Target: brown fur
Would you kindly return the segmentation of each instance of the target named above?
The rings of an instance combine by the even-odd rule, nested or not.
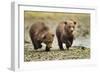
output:
[[[50,33],[49,28],[42,22],[36,22],[38,23],[33,24],[30,29],[29,34],[30,32],[30,37],[32,41],[32,43],[34,47],[34,49],[37,49],[42,47],[42,46],[41,42],[42,43],[46,44],[46,51],[49,51],[52,46],[53,38],[54,38],[54,34]]]
[[[71,20],[66,20],[68,21],[61,22],[58,26],[56,30],[56,34],[58,42],[59,48],[62,50],[64,50],[63,45],[64,42],[66,45],[66,47],[68,50],[70,46],[71,48],[71,44],[72,46],[74,36],[73,33],[76,23],[77,22],[75,22]]]

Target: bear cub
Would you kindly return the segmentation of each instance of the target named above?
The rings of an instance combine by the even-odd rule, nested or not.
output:
[[[65,44],[67,49],[69,50],[69,46],[70,48],[73,42],[74,36],[73,32],[75,29],[76,22],[72,20],[66,20],[68,21],[61,22],[56,29],[56,34],[58,42],[58,47],[59,45],[60,50],[64,50],[63,46],[63,42]]]
[[[46,26],[44,22],[37,22],[35,23],[31,26],[30,31],[29,30],[31,40],[35,50],[36,50],[42,47],[42,43],[44,43],[46,45],[46,49],[44,50],[49,51],[50,51],[50,48],[52,48],[53,38],[54,40],[54,34],[50,32],[49,28]]]

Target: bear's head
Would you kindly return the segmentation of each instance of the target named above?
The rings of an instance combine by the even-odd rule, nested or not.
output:
[[[46,44],[46,48],[48,49],[52,48],[52,44],[54,39],[54,34],[50,33],[51,32],[46,32],[43,37],[42,42]]]
[[[73,34],[74,29],[75,31],[76,22],[72,20],[68,20],[64,22],[65,26],[64,28],[66,33],[71,34]]]

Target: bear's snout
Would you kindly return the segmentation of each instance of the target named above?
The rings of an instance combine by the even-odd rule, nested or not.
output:
[[[73,30],[71,30],[71,33],[73,33]]]

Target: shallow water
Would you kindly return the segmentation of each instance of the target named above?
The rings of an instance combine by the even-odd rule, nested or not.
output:
[[[90,38],[88,37],[89,38],[82,37],[78,37],[80,38],[76,38],[74,41],[72,46],[83,46],[87,48],[90,48]]]

